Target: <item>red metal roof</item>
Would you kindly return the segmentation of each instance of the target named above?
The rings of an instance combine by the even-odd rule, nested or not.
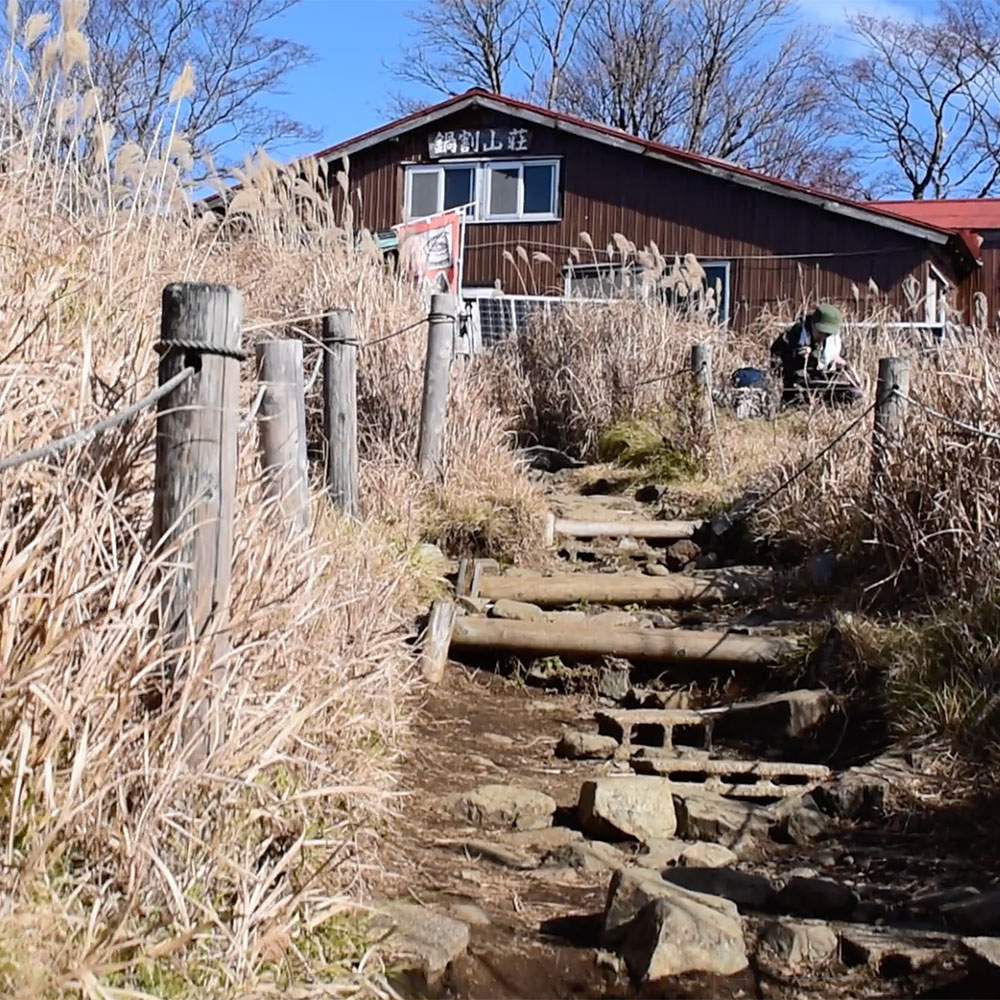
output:
[[[526,112],[597,133],[634,143],[675,160],[717,169],[774,186],[892,219],[902,219],[928,229],[951,235],[957,227],[910,216],[888,207],[885,203],[858,201],[783,179],[769,176],[726,161],[640,138],[618,129],[477,88],[465,92],[420,110],[314,154],[317,159],[329,158],[350,147],[362,147],[373,144],[382,133],[400,130],[411,121],[415,123],[427,116],[438,116],[451,106],[473,98],[481,98],[507,106],[513,114]]]
[[[880,207],[909,220],[942,228],[957,230],[971,230],[1000,229],[1000,199],[955,198],[955,199],[904,201],[883,201],[876,203]]]

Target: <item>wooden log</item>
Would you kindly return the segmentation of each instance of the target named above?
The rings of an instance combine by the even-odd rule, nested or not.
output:
[[[303,356],[302,341],[295,339],[261,341],[257,346],[256,351],[262,394],[257,423],[266,494],[277,502],[283,520],[299,532],[307,531],[309,526],[309,493],[306,439]]]
[[[421,660],[421,667],[424,678],[431,684],[437,684],[442,680],[451,645],[453,628],[456,618],[456,607],[451,601],[436,601],[432,607],[425,635]]]
[[[430,480],[440,481],[443,475],[443,462],[450,369],[454,347],[455,307],[452,295],[436,293],[432,295],[428,326],[428,334],[418,448],[418,465],[421,475]]]
[[[510,599],[552,608],[582,602],[594,604],[613,604],[686,605],[718,603],[759,596],[771,590],[774,584],[774,575],[762,571],[759,576],[724,572],[712,577],[703,578],[681,575],[654,577],[580,573],[567,573],[550,576],[484,576],[480,583],[479,596],[488,600]]]
[[[326,486],[332,505],[350,517],[357,517],[359,513],[359,473],[357,407],[357,341],[353,312],[347,308],[330,311],[323,319],[324,373],[324,428],[326,444]]]
[[[167,285],[162,294],[159,379],[161,385],[190,365],[197,372],[158,402],[152,536],[156,548],[173,547],[170,574],[161,599],[160,622],[165,648],[177,652],[166,667],[167,683],[179,680],[205,642],[210,643],[211,677],[209,694],[196,699],[197,711],[185,722],[182,733],[188,752],[202,760],[220,740],[226,723],[218,697],[230,648],[229,619],[238,441],[242,298],[237,290],[218,284],[182,283]]]
[[[676,540],[692,538],[704,522],[698,521],[662,520],[584,521],[556,518],[552,524],[551,537],[558,535],[579,538],[616,537],[627,537],[647,539],[665,539]]]
[[[873,435],[871,478],[874,489],[884,475],[891,450],[902,441],[906,402],[905,398],[909,388],[909,361],[901,358],[882,358],[879,362]]]
[[[580,627],[576,625],[513,621],[468,616],[454,621],[451,644],[453,649],[519,653],[537,656],[561,655],[584,658],[614,656],[632,660],[730,665],[777,663],[793,646],[785,640],[716,632],[689,630],[663,630],[601,626]]]

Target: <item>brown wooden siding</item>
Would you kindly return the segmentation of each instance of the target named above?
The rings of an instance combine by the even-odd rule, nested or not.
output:
[[[905,312],[904,281],[910,273],[919,281],[922,294],[931,259],[952,281],[957,277],[948,253],[918,238],[823,211],[820,207],[752,188],[550,128],[531,126],[533,156],[560,156],[561,220],[526,224],[470,223],[466,226],[464,285],[492,286],[499,277],[505,292],[541,294],[563,290],[562,268],[569,260],[569,247],[578,247],[584,262],[593,258],[580,233],[588,233],[601,259],[616,232],[642,247],[655,243],[667,259],[690,252],[701,259],[730,260],[730,316],[741,326],[767,307],[796,308],[819,299],[837,301],[851,310],[856,286],[863,302],[872,278],[891,305]],[[350,188],[356,223],[383,231],[402,220],[404,164],[427,162],[427,133],[441,129],[524,125],[518,119],[471,108],[355,154],[350,161]],[[517,247],[548,254],[554,263],[518,261]],[[504,257],[505,249],[515,256],[516,265]]]
[[[1000,309],[1000,230],[988,230],[981,233],[983,241],[980,251],[982,265],[973,272],[964,284],[957,304],[967,317],[973,318],[973,299],[975,293],[981,292],[986,296],[987,306],[987,321],[990,326],[997,326]]]

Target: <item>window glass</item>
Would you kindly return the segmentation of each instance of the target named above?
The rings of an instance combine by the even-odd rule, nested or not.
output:
[[[518,196],[520,168],[516,167],[503,167],[501,168],[492,168],[490,174],[491,179],[489,211],[491,215],[518,215]]]
[[[438,204],[438,198],[440,171],[416,171],[411,174],[410,208],[409,213],[410,218],[417,218],[433,215],[439,211]]]
[[[552,212],[553,206],[554,167],[550,164],[539,165],[525,164],[523,170],[524,198],[523,213],[528,214],[547,214]]]
[[[474,174],[475,168],[471,166],[463,166],[461,167],[449,167],[444,170],[444,194],[443,209],[448,209],[468,204],[474,200]]]

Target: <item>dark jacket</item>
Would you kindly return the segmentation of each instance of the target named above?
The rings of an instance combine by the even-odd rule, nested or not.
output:
[[[816,367],[813,354],[803,357],[797,353],[800,348],[812,346],[812,337],[807,319],[801,319],[781,333],[771,346],[770,351],[772,367],[776,373],[780,372],[783,382],[786,386],[795,379],[798,374],[810,367]]]

